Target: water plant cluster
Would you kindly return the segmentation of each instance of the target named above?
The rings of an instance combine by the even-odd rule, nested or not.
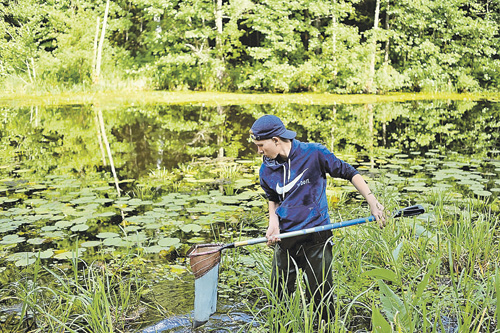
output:
[[[256,172],[259,160],[215,160],[203,159],[172,171],[156,171],[129,186],[129,193],[118,198],[104,173],[81,178],[59,175],[46,176],[42,179],[27,170],[2,168],[3,177],[22,173],[22,178],[3,179],[2,196],[2,245],[4,305],[22,305],[20,316],[24,325],[39,327],[72,327],[71,323],[82,323],[74,318],[81,307],[69,309],[67,295],[75,293],[81,296],[104,287],[119,295],[105,307],[111,328],[119,327],[120,315],[116,301],[130,301],[128,311],[139,314],[148,308],[140,304],[141,291],[151,288],[151,282],[188,273],[189,265],[183,256],[191,244],[218,241],[226,242],[260,235],[266,226],[265,203],[258,188]],[[453,154],[448,156],[436,151],[402,153],[396,150],[379,150],[374,164],[366,157],[345,154],[340,157],[356,165],[366,176],[389,210],[417,202],[426,206],[428,213],[418,218],[394,220],[382,231],[373,226],[356,227],[335,232],[334,241],[337,319],[325,324],[334,332],[377,325],[405,331],[417,331],[451,325],[458,327],[491,329],[496,326],[498,270],[499,179],[500,163],[494,159],[464,160]],[[244,302],[254,314],[258,329],[274,330],[279,322],[286,330],[314,331],[314,314],[304,306],[304,295],[299,292],[286,305],[278,303],[266,289],[271,255],[264,246],[225,253],[221,273],[221,299],[231,302]],[[346,181],[330,180],[328,192],[333,222],[367,215],[367,209]],[[67,294],[59,294],[58,308],[36,298],[41,289],[45,291],[67,290]],[[166,265],[162,278],[153,275],[148,263],[160,260]],[[54,310],[65,311],[66,322],[59,322],[47,314]],[[157,317],[161,316],[161,306],[154,305]],[[58,281],[57,285],[44,286],[48,280]],[[24,283],[11,284],[19,276]],[[137,295],[139,299],[132,303],[131,295]]]
[[[305,297],[305,285],[285,302],[278,300],[269,289],[269,274],[271,253],[256,246],[248,251],[239,266],[231,254],[226,256],[228,271],[236,264],[241,272],[241,280],[251,280],[257,287],[254,291],[257,302],[248,302],[259,328],[246,327],[250,330],[282,332],[314,332],[320,329],[331,332],[361,331],[370,330],[381,332],[399,331],[404,332],[469,332],[476,331],[493,332],[499,329],[500,310],[499,306],[500,278],[498,264],[500,254],[498,247],[500,212],[498,195],[500,182],[498,177],[500,161],[470,160],[466,163],[455,155],[445,156],[437,152],[404,154],[392,152],[387,158],[380,158],[372,184],[388,209],[392,210],[415,203],[423,204],[428,213],[416,218],[393,219],[385,229],[380,230],[374,225],[340,229],[334,232],[334,296],[335,312],[329,322],[318,322],[315,310]],[[333,222],[368,215],[358,197],[334,206],[332,212]]]
[[[2,285],[6,287],[2,301],[6,311],[22,305],[20,314],[13,310],[13,314],[20,315],[20,327],[62,327],[70,330],[82,324],[81,320],[87,320],[84,314],[80,319],[78,312],[94,311],[90,308],[73,307],[70,295],[92,292],[97,287],[102,288],[102,296],[111,297],[110,290],[120,293],[112,300],[108,298],[104,308],[110,321],[106,328],[88,331],[112,331],[128,309],[123,309],[114,303],[129,301],[134,294],[137,298],[133,311],[140,309],[140,290],[145,289],[146,277],[138,274],[143,273],[156,281],[170,279],[188,269],[184,257],[191,244],[209,241],[214,238],[227,238],[243,228],[245,232],[258,231],[250,212],[263,205],[256,190],[255,172],[250,173],[253,161],[212,161],[202,160],[171,172],[151,172],[142,183],[131,184],[127,195],[118,196],[106,174],[100,173],[79,177],[67,175],[52,175],[41,177],[29,170],[20,170],[15,167],[2,169],[1,225]],[[60,289],[67,292],[59,295],[59,307],[34,300],[39,291],[52,291],[57,294]],[[161,262],[166,266],[160,271],[148,268],[150,261]],[[52,316],[53,311],[61,311],[66,321],[61,321],[61,316]],[[244,225],[241,216],[246,214],[248,225]],[[12,285],[18,279],[26,283]],[[67,269],[74,271],[68,275]],[[10,175],[16,178],[4,178]]]
[[[279,113],[303,138],[324,142],[342,159],[354,165],[369,182],[370,186],[390,212],[413,204],[422,204],[428,212],[416,218],[393,219],[383,231],[371,224],[334,231],[334,312],[328,321],[320,322],[304,295],[305,284],[286,302],[278,301],[269,290],[271,250],[262,244],[223,252],[219,288],[220,311],[208,325],[208,330],[229,327],[233,330],[261,332],[372,331],[433,332],[498,332],[500,319],[499,230],[500,154],[495,131],[498,113],[495,104],[434,102],[412,104],[425,120],[417,124],[409,103],[343,107],[287,105],[232,107],[221,118],[201,107],[137,107],[109,111],[106,117],[122,192],[118,195],[109,166],[103,167],[90,106],[77,113],[73,107],[18,110],[13,118],[6,108],[2,124],[2,163],[0,167],[0,325],[11,331],[137,332],[166,318],[177,324],[170,329],[179,332],[189,326],[193,300],[193,281],[185,255],[192,244],[233,241],[262,236],[267,227],[266,202],[258,182],[259,157],[245,151],[247,124],[237,121],[265,111]],[[367,206],[348,182],[329,178],[327,193],[332,223],[370,215]],[[213,138],[208,151],[192,143],[194,138]],[[459,117],[479,120],[471,125],[462,124]],[[229,157],[215,157],[221,145]],[[168,157],[175,162],[173,167],[165,167]],[[222,139],[216,144],[212,143],[218,134]],[[396,108],[396,119],[388,113]],[[226,122],[238,124],[227,129]]]

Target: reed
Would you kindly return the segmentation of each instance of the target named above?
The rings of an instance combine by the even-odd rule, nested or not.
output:
[[[67,271],[58,268],[42,266],[39,260],[26,271],[26,276],[20,282],[11,286],[13,297],[23,304],[16,330],[28,330],[32,332],[125,332],[130,331],[139,318],[141,313],[146,310],[141,301],[141,296],[145,293],[146,284],[134,269],[127,273],[120,268],[131,268],[131,257],[124,258],[118,265],[110,266],[96,262],[89,265],[75,255],[71,261],[71,269]]]
[[[381,232],[376,226],[367,226],[348,228],[337,231],[334,236],[334,280],[333,297],[325,298],[325,303],[334,302],[335,312],[333,318],[325,322],[318,321],[311,304],[304,298],[304,284],[299,284],[297,291],[284,301],[277,299],[269,288],[270,265],[271,255],[263,251],[252,254],[258,264],[255,276],[250,277],[255,288],[256,301],[250,310],[254,315],[258,328],[247,326],[242,330],[262,332],[312,332],[316,331],[343,332],[361,330],[405,332],[498,332],[500,328],[500,275],[497,263],[500,259],[498,243],[499,216],[486,205],[468,199],[458,200],[452,195],[444,193],[427,197],[428,215],[420,219],[404,218],[392,222]]]

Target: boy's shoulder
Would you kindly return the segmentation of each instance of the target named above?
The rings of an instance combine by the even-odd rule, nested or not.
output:
[[[297,148],[297,150],[300,150],[310,152],[316,151],[319,152],[328,152],[328,150],[323,144],[312,142],[302,142],[298,141]]]

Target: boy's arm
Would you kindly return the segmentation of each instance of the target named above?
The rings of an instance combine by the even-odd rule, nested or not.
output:
[[[275,237],[280,234],[279,224],[279,220],[275,210],[279,207],[279,203],[273,201],[269,201],[269,225],[266,233],[266,237],[268,240],[267,245],[270,246],[279,241],[281,240],[277,238]]]
[[[361,195],[365,198],[369,205],[371,213],[375,217],[378,222],[380,227],[383,228],[386,223],[385,217],[384,206],[381,204],[370,190],[367,184],[364,179],[360,174],[355,174],[352,179],[351,182]]]

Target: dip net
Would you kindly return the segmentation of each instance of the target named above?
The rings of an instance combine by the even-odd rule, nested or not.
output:
[[[194,273],[195,279],[199,279],[203,276],[218,264],[220,263],[222,246],[221,244],[199,244],[194,246],[188,251],[188,255],[190,259],[190,264],[192,272]]]

